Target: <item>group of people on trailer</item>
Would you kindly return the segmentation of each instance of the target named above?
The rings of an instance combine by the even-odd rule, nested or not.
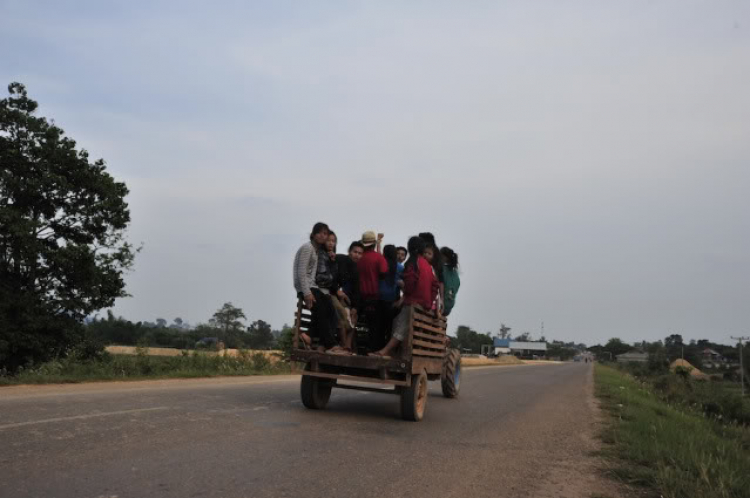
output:
[[[337,254],[337,236],[324,222],[315,223],[310,236],[310,241],[302,245],[295,255],[293,269],[295,290],[312,316],[309,333],[300,331],[298,345],[306,349],[312,347],[314,336],[318,339],[318,349],[330,354],[347,355],[357,354],[355,343],[357,322],[366,325],[369,332],[367,344],[370,356],[391,357],[409,332],[409,308],[416,305],[439,316],[448,316],[454,307],[460,284],[458,272],[458,255],[448,247],[438,248],[432,233],[424,232],[410,238],[406,246],[382,245],[384,236],[371,231],[364,232],[361,239],[350,243],[347,254]]]

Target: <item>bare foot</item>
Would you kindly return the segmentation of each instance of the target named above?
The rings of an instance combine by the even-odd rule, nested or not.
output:
[[[341,347],[339,346],[335,346],[326,351],[326,353],[330,354],[339,355],[349,355],[350,353]]]

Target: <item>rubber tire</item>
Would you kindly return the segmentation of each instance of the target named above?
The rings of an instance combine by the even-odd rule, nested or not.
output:
[[[428,380],[426,371],[422,371],[419,375],[412,377],[412,382],[410,386],[403,388],[400,399],[401,405],[401,415],[404,420],[419,422],[423,419],[426,406],[428,390]]]
[[[302,403],[306,408],[310,409],[321,410],[325,408],[330,398],[333,385],[332,381],[310,376],[303,375],[301,379],[301,386],[300,390]],[[307,364],[304,370],[310,370],[309,364]]]
[[[454,398],[459,395],[461,375],[461,357],[459,349],[451,349],[445,359],[441,376],[441,384],[443,395],[447,398]]]

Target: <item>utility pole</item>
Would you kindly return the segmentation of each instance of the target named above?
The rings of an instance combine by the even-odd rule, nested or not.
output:
[[[743,336],[737,337],[732,336],[731,338],[739,342],[740,365],[741,387],[741,391],[743,399],[744,397],[744,376],[743,355],[743,340],[746,341],[750,340],[750,337]]]

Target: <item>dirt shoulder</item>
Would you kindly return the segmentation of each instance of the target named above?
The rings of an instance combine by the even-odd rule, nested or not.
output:
[[[564,440],[565,444],[554,445],[554,439],[549,442],[555,446],[546,450],[556,455],[558,464],[548,467],[535,497],[568,497],[627,498],[637,496],[634,492],[609,477],[607,471],[609,464],[600,454],[602,442],[599,436],[603,428],[604,418],[594,394],[594,385],[593,368],[589,368],[584,381],[585,398],[580,400],[571,399],[568,403],[578,405],[567,407],[566,412],[567,423],[561,425],[564,429],[557,434],[555,439]]]

